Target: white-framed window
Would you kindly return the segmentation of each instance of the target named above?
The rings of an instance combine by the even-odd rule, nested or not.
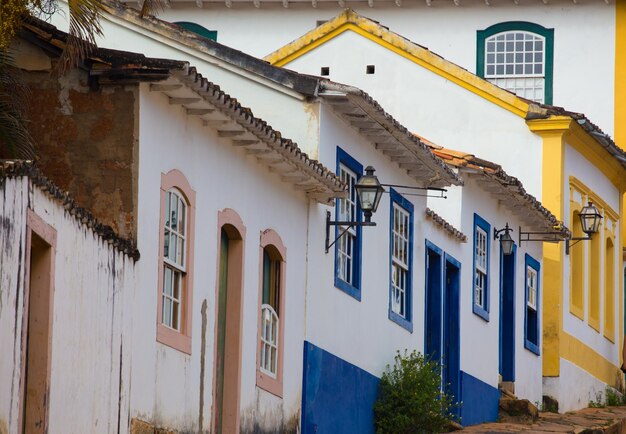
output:
[[[529,265],[527,265],[526,270],[526,282],[528,293],[527,301],[527,305],[530,309],[537,310],[537,270],[533,268]]]
[[[281,288],[281,261],[276,252],[272,251],[270,247],[265,247],[263,253],[263,269],[261,319],[261,338],[260,370],[275,379],[278,371],[279,331],[279,316]]]
[[[489,276],[490,240],[489,235],[492,227],[486,221],[476,214],[474,214],[474,258],[473,281],[473,312],[483,318],[484,320],[489,321]]]
[[[260,369],[265,373],[275,379],[277,372],[278,348],[278,326],[279,319],[277,313],[271,305],[263,304],[261,313],[262,319],[261,347],[260,364]]]
[[[338,238],[335,244],[335,267],[334,280],[335,286],[360,302],[361,296],[361,226],[350,227],[338,225],[335,233]],[[337,221],[361,221],[362,215],[358,202],[355,186],[363,171],[363,166],[356,160],[341,148],[337,147],[337,160],[336,173],[348,187],[347,197],[336,200],[335,216]]]
[[[485,44],[485,78],[502,88],[512,91],[518,95],[543,104],[545,92],[545,38],[534,33],[523,31],[508,31],[488,37]]]
[[[390,280],[389,319],[411,332],[413,331],[412,316],[412,302],[413,222],[414,207],[412,203],[391,187],[389,193],[391,210],[390,215],[389,235],[390,239]]]
[[[392,300],[391,307],[392,311],[404,318],[407,318],[407,293],[409,281],[409,268],[410,270],[409,257],[410,233],[409,234],[410,213],[397,204],[393,202],[392,232],[392,253],[391,257],[392,267],[391,283],[392,289]]]
[[[524,347],[530,351],[538,355],[540,354],[540,314],[539,316],[540,300],[539,298],[540,294],[539,282],[540,274],[540,263],[529,255],[525,254],[526,281],[525,284],[525,294],[526,304],[525,308],[524,341]]]
[[[554,31],[533,23],[518,21],[495,24],[484,30],[478,32],[477,74],[500,87],[510,91],[522,97],[541,103],[552,104],[552,88],[554,37]]]
[[[355,248],[357,235],[357,227],[352,227],[347,229],[343,226],[339,226],[339,233],[344,233],[337,242],[338,246],[337,251],[337,274],[338,278],[350,285],[355,285],[354,272]],[[349,186],[349,196],[338,200],[338,217],[339,221],[352,221],[356,218],[357,206],[357,202],[356,191],[354,187],[357,181],[357,175],[344,164],[340,164],[339,176],[341,180]]]
[[[166,192],[165,199],[164,232],[163,271],[162,304],[162,314],[161,318],[162,324],[177,331],[181,331],[181,308],[183,289],[183,278],[186,271],[186,241],[187,219],[187,205],[181,193],[176,189],[171,189]]]
[[[488,235],[481,227],[477,226],[475,228],[475,273],[474,296],[474,303],[478,306],[484,309],[485,307],[485,300],[487,277],[487,243]]]

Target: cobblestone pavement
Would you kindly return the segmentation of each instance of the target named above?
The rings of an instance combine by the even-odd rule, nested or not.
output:
[[[532,424],[513,423],[509,422],[483,424],[466,428],[457,432],[462,433],[503,434],[516,432],[533,433],[561,433],[584,434],[626,434],[626,407],[607,407],[605,408],[589,408],[574,412],[563,414],[547,413],[541,413],[538,421]]]

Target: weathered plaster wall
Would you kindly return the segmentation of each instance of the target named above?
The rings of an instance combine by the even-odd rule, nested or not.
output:
[[[129,383],[131,336],[127,332],[132,326],[132,319],[127,310],[134,288],[134,263],[71,215],[61,204],[23,178],[1,179],[0,188],[4,200],[0,202],[0,220],[4,225],[0,238],[0,343],[4,350],[0,365],[0,427],[5,423],[10,434],[18,434],[21,365],[24,306],[24,296],[29,287],[25,283],[26,215],[28,207],[47,224],[56,230],[56,243],[51,344],[51,369],[48,402],[49,432],[128,433]]]
[[[26,215],[28,196],[28,183],[26,178],[0,179],[0,339],[0,346],[2,353],[0,360],[0,434],[16,434],[17,430],[20,396],[19,384],[20,376],[21,344],[21,323],[23,316],[23,304],[25,271]]]
[[[74,70],[63,77],[51,72],[48,66],[54,67],[54,63],[33,62],[20,65],[24,68],[21,77],[27,84],[30,94],[28,114],[29,128],[36,144],[36,152],[40,158],[39,165],[45,174],[61,188],[68,191],[83,206],[87,208],[103,223],[110,226],[121,236],[134,238],[136,207],[133,193],[135,160],[132,155],[135,144],[135,115],[136,87],[115,86],[92,89],[84,71]],[[25,53],[32,58],[31,48],[26,52],[27,43],[22,42],[18,53]]]

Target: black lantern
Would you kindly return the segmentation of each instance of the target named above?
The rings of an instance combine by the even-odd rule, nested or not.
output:
[[[565,252],[569,255],[570,248],[579,242],[579,241],[591,239],[593,234],[597,233],[601,222],[602,216],[597,208],[596,208],[590,200],[587,206],[583,207],[579,214],[582,231],[588,236],[584,237],[572,237],[566,241],[566,247]]]
[[[602,218],[603,218],[598,209],[594,206],[592,202],[590,201],[587,206],[583,207],[579,215],[583,232],[586,233],[590,238],[592,234],[597,233]]]
[[[505,232],[499,236],[502,253],[503,255],[508,256],[512,254],[514,245],[514,241],[509,233],[513,230],[509,226],[507,221],[505,228],[498,230],[494,229],[494,239],[497,239],[499,234],[502,232]]]
[[[376,211],[384,190],[378,179],[374,174],[375,170],[372,166],[368,166],[365,170],[366,174],[361,177],[355,185],[355,189],[357,194],[360,206],[365,218],[365,222],[370,222],[372,215]]]

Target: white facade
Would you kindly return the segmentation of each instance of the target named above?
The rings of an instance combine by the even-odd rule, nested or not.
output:
[[[585,113],[609,134],[613,135],[613,117],[616,19],[615,4],[608,5],[601,1],[572,2],[565,0],[551,1],[547,3],[492,1],[488,7],[481,1],[466,0],[458,7],[451,1],[433,1],[431,7],[424,2],[403,2],[400,8],[392,2],[374,2],[374,7],[369,7],[363,2],[346,4],[360,14],[377,21],[412,41],[425,47],[472,72],[476,71],[476,32],[498,23],[513,21],[525,21],[555,29],[554,46],[554,104]],[[309,2],[296,3],[290,2],[288,9],[279,2],[261,2],[258,9],[251,2],[235,2],[231,9],[222,2],[203,2],[203,8],[198,8],[194,2],[172,2],[172,6],[165,9],[159,17],[170,22],[191,21],[217,32],[217,41],[258,57],[262,57],[296,39],[306,32],[316,27],[318,22],[329,20],[344,9],[334,2],[318,2],[314,9]],[[358,66],[348,62],[331,67],[330,79],[370,88],[354,78],[365,74],[365,65],[375,64],[377,69],[385,67],[385,62],[363,50],[360,54],[362,61]],[[297,70],[320,75],[320,66],[331,66],[322,62]],[[594,53],[594,62],[582,61],[581,53]],[[404,121],[403,112],[393,110],[389,107],[391,113]],[[358,72],[345,81],[344,76],[352,72],[353,67]],[[606,82],[606,86],[589,86],[590,80],[597,84]],[[337,54],[339,60],[348,53],[341,51]]]

